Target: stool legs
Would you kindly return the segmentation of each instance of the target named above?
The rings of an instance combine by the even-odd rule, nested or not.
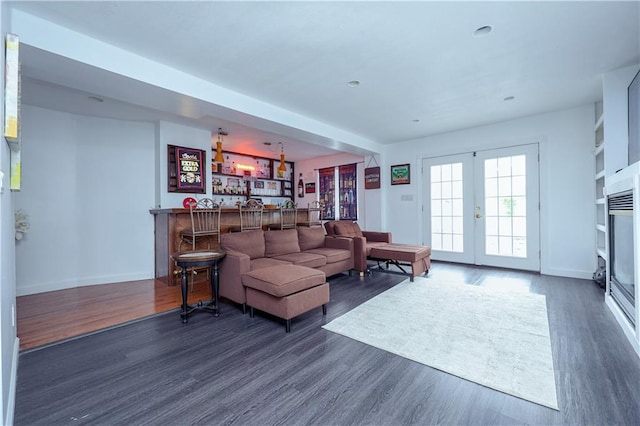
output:
[[[181,275],[181,280],[182,302],[182,315],[181,313],[183,323],[188,323],[188,311],[187,298],[188,294],[187,289],[187,268],[184,266],[182,266]]]
[[[216,317],[220,315],[219,292],[219,276],[218,259],[199,263],[187,262],[177,262],[177,265],[181,267],[181,280],[182,308],[181,315],[183,323],[187,323],[189,315],[196,310],[203,309],[213,313]],[[187,276],[189,268],[197,267],[208,267],[210,271],[210,281],[212,300],[207,302],[198,300],[197,304],[189,305],[187,301],[188,299],[188,280]]]
[[[219,296],[219,279],[218,262],[215,262],[211,268],[211,273],[210,282],[212,295],[213,299],[212,303],[215,304],[214,309],[215,309],[214,316],[218,317],[220,313]]]

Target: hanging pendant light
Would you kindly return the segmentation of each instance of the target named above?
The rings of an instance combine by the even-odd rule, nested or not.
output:
[[[283,148],[283,144],[282,142],[278,142],[278,145],[279,143],[281,147],[280,162],[278,169],[279,174],[283,174],[287,169],[286,170],[285,157]]]
[[[221,128],[219,128],[218,131],[218,139],[216,143],[216,154],[214,160],[215,163],[222,163],[224,162],[224,158],[222,152],[222,135],[223,135],[227,134],[223,132]]]

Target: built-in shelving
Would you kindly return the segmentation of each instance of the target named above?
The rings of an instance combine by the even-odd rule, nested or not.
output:
[[[596,115],[594,129],[595,140],[594,159],[594,175],[595,197],[595,228],[596,240],[595,242],[597,261],[598,266],[605,266],[607,257],[606,252],[607,231],[606,228],[606,201],[604,193],[606,174],[604,126],[604,118],[602,101],[595,105]]]
[[[219,197],[218,201],[224,204],[233,204],[244,201],[249,198],[257,198],[262,200],[264,204],[279,204],[288,199],[293,199],[293,186],[294,166],[292,162],[284,161],[286,171],[278,171],[280,162],[277,160],[232,152],[222,151],[225,161],[221,163],[212,162],[212,193],[214,198]]]

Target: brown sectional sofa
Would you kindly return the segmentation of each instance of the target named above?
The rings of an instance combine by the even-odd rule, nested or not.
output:
[[[362,231],[357,223],[345,220],[343,221],[331,221],[325,222],[324,226],[326,230],[327,235],[334,236],[348,237],[352,239],[354,243],[354,269],[362,275],[367,271],[367,260],[373,247],[379,247],[392,242],[392,237],[390,232]]]
[[[328,276],[348,271],[354,268],[354,243],[352,239],[331,237],[325,235],[323,227],[307,228],[301,228],[271,231],[254,230],[221,235],[220,244],[221,248],[226,251],[226,256],[220,263],[219,271],[220,291],[220,296],[242,305],[245,311],[247,302],[245,288],[242,283],[242,275],[260,269],[291,264],[316,269],[323,272]]]

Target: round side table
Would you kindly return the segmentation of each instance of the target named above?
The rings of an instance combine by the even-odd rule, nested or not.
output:
[[[181,311],[182,322],[187,324],[189,315],[197,310],[206,310],[212,312],[214,316],[218,316],[220,312],[219,307],[219,284],[218,263],[227,253],[221,250],[198,250],[176,253],[171,256],[174,260],[177,266],[181,267],[182,313]],[[211,272],[210,281],[212,296],[212,300],[208,301],[200,301],[196,304],[190,305],[187,302],[187,269],[195,267],[209,267]]]

